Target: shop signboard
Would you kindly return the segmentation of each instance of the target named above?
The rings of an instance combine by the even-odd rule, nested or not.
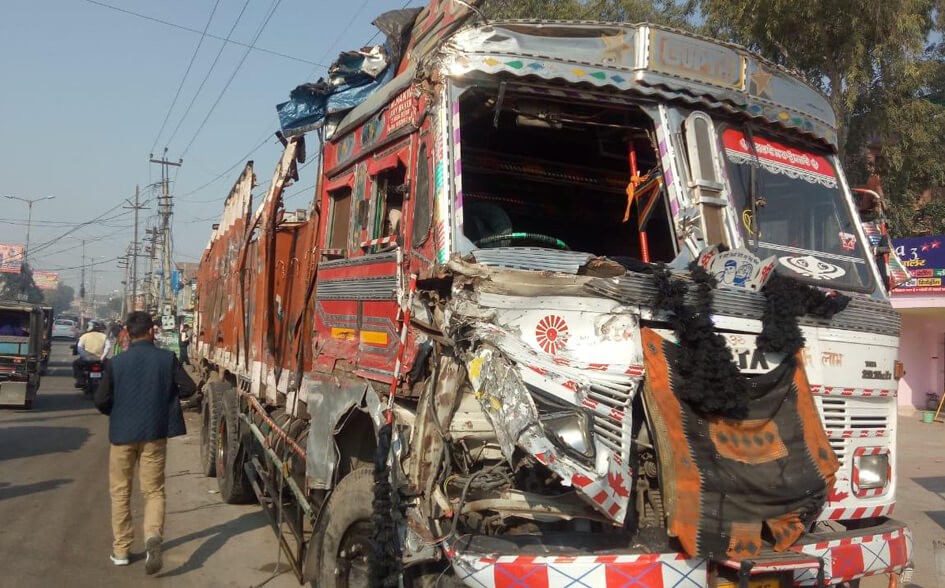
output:
[[[17,244],[4,244],[0,243],[0,272],[7,273],[12,273],[19,274],[21,270],[21,266],[24,258],[24,246]]]
[[[34,282],[39,289],[44,290],[56,290],[59,284],[59,274],[55,272],[41,271],[37,270],[33,272]]]
[[[928,236],[893,239],[895,250],[910,274],[912,279],[892,290],[894,295],[925,294],[945,294],[945,235]]]

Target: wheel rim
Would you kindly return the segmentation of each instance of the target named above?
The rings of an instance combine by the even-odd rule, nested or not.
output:
[[[341,588],[353,588],[369,585],[369,576],[368,555],[371,549],[371,523],[367,520],[360,520],[351,525],[345,532],[339,545],[337,556],[335,573],[337,586]]]
[[[216,464],[217,478],[225,478],[226,470],[225,472],[227,455],[226,440],[227,435],[225,419],[220,418],[217,428]]]

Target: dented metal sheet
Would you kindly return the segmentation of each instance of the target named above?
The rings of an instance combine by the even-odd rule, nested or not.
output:
[[[569,251],[561,251],[545,248],[515,247],[502,247],[500,248],[480,249],[474,250],[472,254],[476,262],[484,266],[537,271],[547,271],[570,274],[577,274],[579,269],[595,256],[588,253]]]
[[[309,487],[328,490],[333,486],[335,468],[337,460],[337,452],[334,441],[335,425],[345,413],[363,404],[368,388],[366,381],[362,380],[346,379],[328,375],[317,375],[307,383],[306,393],[308,410],[311,417],[311,424],[307,441],[307,459],[306,468]]]

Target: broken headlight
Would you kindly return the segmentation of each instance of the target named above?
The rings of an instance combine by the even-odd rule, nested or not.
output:
[[[567,452],[571,453],[583,458],[592,459],[595,455],[595,449],[593,439],[590,431],[588,415],[582,411],[571,411],[567,412],[559,412],[540,416],[540,421],[545,431],[553,442]]]
[[[539,414],[539,420],[545,433],[552,442],[566,452],[576,457],[584,459],[593,459],[596,453],[592,431],[592,417],[584,410],[551,397],[536,387],[528,385],[536,404]]]

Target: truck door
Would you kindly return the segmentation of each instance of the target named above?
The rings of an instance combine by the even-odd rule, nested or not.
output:
[[[396,378],[396,360],[400,349],[401,309],[405,285],[403,272],[404,210],[408,188],[406,177],[410,156],[410,139],[359,162],[349,171],[327,182],[323,210],[327,210],[323,234],[323,261],[319,262],[315,297],[317,366],[329,370],[337,360],[347,360],[360,376],[390,383]]]

